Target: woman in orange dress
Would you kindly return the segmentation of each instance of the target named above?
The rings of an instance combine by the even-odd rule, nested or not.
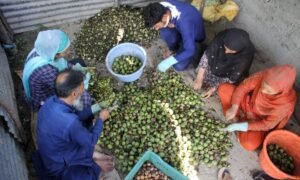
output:
[[[262,143],[266,135],[270,130],[283,128],[286,124],[293,113],[296,101],[296,93],[293,87],[296,77],[296,71],[294,67],[290,65],[279,65],[256,73],[243,81],[240,85],[236,86],[226,83],[219,86],[218,92],[226,119],[227,120],[239,119],[234,123],[229,125],[225,130],[232,132],[237,131],[237,135],[240,143],[245,149],[251,151],[257,149]]]

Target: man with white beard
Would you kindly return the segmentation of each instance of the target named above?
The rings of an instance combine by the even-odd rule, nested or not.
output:
[[[80,71],[66,70],[59,73],[55,81],[55,89],[56,95],[49,98],[40,109],[38,115],[37,137],[38,151],[39,157],[41,161],[39,162],[43,167],[37,170],[40,179],[76,179],[80,180],[84,179],[97,180],[101,171],[106,172],[113,170],[114,165],[112,157],[103,155],[93,150],[102,131],[104,121],[109,118],[109,111],[105,109],[100,112],[97,118],[93,120],[93,124],[88,128],[83,125],[85,121],[93,118],[92,108],[88,107],[84,108],[81,98],[84,92],[84,83],[83,85],[84,76]]]

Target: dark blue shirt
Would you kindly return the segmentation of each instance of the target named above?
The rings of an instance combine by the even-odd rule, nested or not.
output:
[[[189,59],[195,54],[196,48],[195,42],[202,42],[205,38],[205,33],[204,24],[200,12],[194,7],[191,4],[178,1],[179,0],[168,0],[161,3],[170,10],[172,14],[172,18],[170,23],[174,24],[177,32],[180,37],[171,36],[171,38],[168,34],[161,36],[166,42],[168,44],[169,48],[175,46],[172,44],[174,41],[174,39],[178,39],[177,43],[181,43],[182,50],[174,56],[177,61],[185,61]],[[174,28],[166,28],[172,30],[174,29]],[[172,7],[168,7],[169,4]]]
[[[55,96],[51,96],[41,108],[38,114],[37,137],[38,149],[48,175],[59,177],[66,173],[70,177],[78,177],[86,179],[97,179],[100,172],[100,169],[93,160],[93,156],[94,148],[101,133],[103,127],[103,123],[101,119],[97,119],[95,125],[89,129],[83,126],[83,122],[93,116],[90,108],[87,108],[83,111],[79,112]],[[72,171],[73,168],[76,172]]]

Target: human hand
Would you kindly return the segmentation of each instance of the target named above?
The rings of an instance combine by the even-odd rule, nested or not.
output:
[[[163,58],[167,58],[175,53],[175,52],[169,50],[165,50],[163,53]]]
[[[231,108],[226,111],[225,116],[226,121],[228,121],[235,118],[236,115],[238,111],[238,105],[235,104],[231,106]]]
[[[108,109],[103,109],[101,112],[100,110],[99,117],[103,122],[107,120],[110,116],[110,113]]]
[[[206,99],[207,99],[213,95],[216,90],[216,88],[214,87],[212,88],[210,88],[205,94],[204,92],[203,98]]]
[[[226,131],[231,132],[237,131],[241,131],[246,132],[248,129],[248,122],[244,122],[240,123],[235,123],[231,124],[224,129],[222,130]]]

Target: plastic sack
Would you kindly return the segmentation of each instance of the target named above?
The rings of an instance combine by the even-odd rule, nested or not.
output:
[[[196,9],[201,10],[201,7],[204,0],[194,0],[191,2],[191,6],[192,4]]]
[[[207,0],[206,1],[202,0],[193,0],[192,5],[196,7],[198,10],[203,9],[202,15],[203,19],[212,23],[218,21],[220,18],[225,17],[228,21],[232,21],[235,18],[239,11],[239,7],[235,2],[231,0],[227,0],[224,4],[218,3],[213,3]],[[205,3],[203,8],[200,7],[203,6],[203,3]]]

